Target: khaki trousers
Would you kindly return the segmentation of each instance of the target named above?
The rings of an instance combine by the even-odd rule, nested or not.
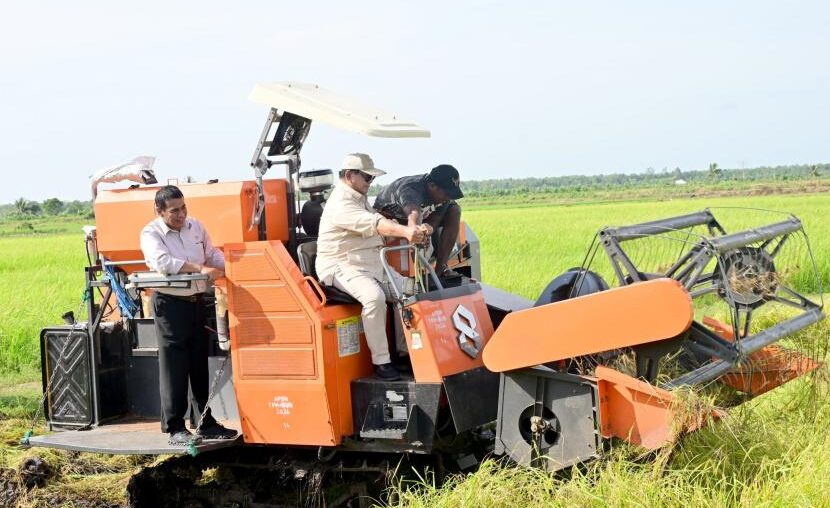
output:
[[[332,284],[339,289],[348,293],[360,302],[362,306],[362,322],[367,343],[371,353],[373,364],[378,365],[387,363],[391,361],[386,331],[386,322],[387,302],[391,302],[394,295],[390,289],[382,287],[389,283],[384,273],[384,280],[379,281],[368,275],[359,275],[351,274],[346,278],[340,269],[336,269],[332,279]],[[396,345],[399,352],[407,351],[406,341],[400,325],[396,324],[394,328],[396,332]],[[392,272],[398,289],[405,287],[406,279],[396,272]],[[396,316],[396,320],[400,321],[400,316]]]

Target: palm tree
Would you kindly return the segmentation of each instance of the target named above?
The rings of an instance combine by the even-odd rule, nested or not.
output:
[[[710,178],[715,179],[719,178],[722,174],[722,169],[718,168],[718,167],[717,163],[711,163],[709,164],[708,173]]]
[[[40,204],[34,201],[31,201],[21,197],[16,200],[13,204],[16,210],[20,214],[31,215],[35,215],[40,213],[41,209]]]
[[[27,213],[28,204],[28,200],[22,197],[14,201],[13,205],[18,213],[23,214]]]
[[[819,170],[819,166],[816,164],[814,164],[810,166],[810,176],[814,178],[817,178],[821,176],[821,174]]]

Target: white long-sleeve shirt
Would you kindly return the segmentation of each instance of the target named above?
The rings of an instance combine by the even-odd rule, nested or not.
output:
[[[151,269],[163,274],[178,274],[186,261],[195,264],[207,266],[224,270],[225,263],[222,252],[213,245],[207,232],[201,222],[194,218],[188,217],[180,231],[173,230],[159,217],[146,225],[141,232],[140,241],[141,250],[148,265]],[[194,281],[190,289],[158,289],[159,292],[175,295],[191,295],[204,292],[207,288],[207,281]]]

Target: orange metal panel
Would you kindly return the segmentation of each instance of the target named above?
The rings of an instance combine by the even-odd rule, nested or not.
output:
[[[246,251],[242,252],[234,251],[232,255],[234,256],[234,280],[238,282],[247,281],[254,281],[261,280],[264,273],[269,273],[273,278],[270,280],[282,280],[281,276],[266,255],[264,251]],[[231,253],[226,253],[226,258]]]
[[[371,360],[363,334],[359,334],[359,348],[340,349],[337,324],[360,316],[360,305],[339,305],[323,306],[280,241],[226,245],[228,300],[234,384],[240,411],[244,440],[251,443],[314,445],[335,445],[354,432],[351,411],[351,380],[371,375]],[[274,292],[282,294],[274,298]]]
[[[601,432],[604,438],[616,437],[651,450],[656,449],[676,439],[679,435],[697,430],[708,422],[710,418],[718,418],[721,414],[717,410],[681,421],[677,421],[677,415],[673,408],[674,397],[672,393],[604,366],[598,366],[595,371],[600,402],[600,416]]]
[[[326,390],[323,385],[304,382],[275,382],[271,380],[247,381],[242,389],[235,386],[243,437],[245,443],[332,446],[340,441],[335,439]]]
[[[692,303],[689,293],[675,280],[665,278],[630,285],[508,314],[497,329],[484,351],[484,363],[490,371],[501,372],[675,337],[690,327],[693,317]]]
[[[720,381],[742,392],[755,396],[760,395],[818,368],[821,364],[796,351],[789,351],[775,345],[769,345],[749,356],[748,361],[722,377]]]
[[[257,227],[250,224],[256,200],[255,182],[251,181],[183,184],[178,184],[185,197],[189,214],[204,223],[214,244],[221,248],[227,243],[250,241],[256,240],[258,236]],[[104,190],[99,193],[94,205],[96,219],[98,250],[107,258],[118,261],[143,259],[140,249],[139,239],[141,229],[155,217],[154,206],[154,197],[159,185],[132,189],[120,189]],[[288,214],[285,179],[266,180],[266,227],[269,238],[275,240],[288,240]],[[128,266],[125,271],[146,270],[144,266]]]
[[[250,242],[243,244],[228,244],[225,248],[229,316],[234,387],[238,402],[244,439],[252,443],[329,445],[339,441],[329,410],[320,351],[319,321],[307,285],[280,242]],[[283,343],[276,338],[283,334],[297,333],[298,321],[304,320],[308,329],[315,331],[313,342],[307,346]],[[271,333],[264,327],[254,327],[254,334],[244,325],[253,318],[271,319]],[[256,280],[252,280],[252,266],[261,269]]]
[[[278,378],[287,377],[314,377],[316,373],[314,351],[310,348],[292,348],[244,347],[240,350],[239,357],[240,376],[244,378],[255,377],[261,378],[266,377]]]
[[[236,327],[239,338],[240,344],[310,344],[313,340],[313,333],[310,322],[305,315],[300,314],[292,315],[287,313],[267,314],[238,315],[235,313],[230,325]]]
[[[282,241],[288,241],[289,237],[288,206],[294,206],[294,203],[289,204],[287,200],[287,181],[284,179],[267,179],[263,182],[265,193],[265,203],[266,235],[267,239],[273,241],[277,240]]]
[[[414,376],[417,382],[442,382],[443,377],[483,366],[482,357],[480,353],[474,358],[470,356],[461,349],[459,341],[460,332],[453,323],[453,315],[459,307],[463,306],[474,314],[476,323],[474,328],[481,338],[483,348],[494,332],[482,291],[480,290],[473,294],[437,301],[420,301],[409,306],[413,314],[411,327],[405,331]]]
[[[600,414],[601,432],[604,438],[616,437],[651,450],[658,448],[670,441],[670,433],[674,415],[671,410],[672,394],[668,392],[609,368],[598,366],[595,375],[598,380],[598,387],[600,403]]]
[[[743,364],[736,367],[734,371],[723,376],[718,380],[737,390],[754,396],[759,395],[812,371],[819,367],[820,363],[814,361],[805,355],[796,351],[788,350],[776,345],[769,345],[751,354]],[[705,316],[702,322],[728,341],[734,342],[734,333],[731,327],[713,318]]]
[[[230,291],[235,302],[237,313],[259,313],[273,311],[300,311],[300,305],[294,296],[291,289],[282,281],[276,279],[267,281],[246,281],[233,284]]]

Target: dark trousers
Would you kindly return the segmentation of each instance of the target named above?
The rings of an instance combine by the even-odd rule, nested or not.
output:
[[[161,432],[174,432],[185,429],[184,417],[188,408],[188,383],[200,415],[207,402],[209,387],[208,350],[208,334],[205,328],[207,313],[204,301],[200,299],[194,302],[155,292],[152,299],[158,343],[160,396],[161,400]],[[214,420],[208,408],[203,425],[213,424]]]

